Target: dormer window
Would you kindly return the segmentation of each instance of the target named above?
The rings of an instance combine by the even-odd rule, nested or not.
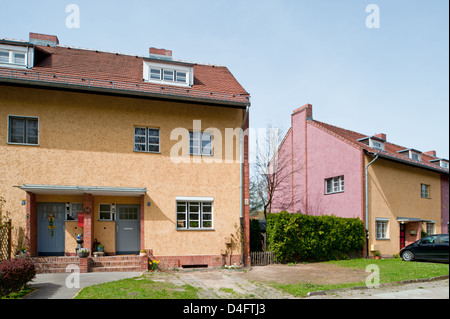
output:
[[[26,47],[14,46],[4,45],[6,46],[0,46],[0,66],[17,66],[26,67],[27,63],[26,64],[27,58],[27,49]]]
[[[146,81],[159,84],[181,86],[191,86],[193,83],[193,67],[189,65],[182,63],[178,64],[174,63],[162,63],[156,62],[144,61],[143,77],[145,82]]]
[[[372,138],[370,139],[369,140],[369,146],[375,149],[383,151],[385,150],[385,143],[381,141]]]
[[[405,149],[397,152],[400,153],[408,157],[413,160],[421,162],[421,152],[417,150],[413,149]]]
[[[386,140],[377,136],[373,136],[371,137],[367,137],[356,140],[374,149],[381,151],[385,151],[385,144]]]
[[[448,160],[444,159],[434,159],[436,160],[431,160],[430,162],[441,167],[441,168],[448,169],[449,169],[449,164]]]
[[[415,152],[411,151],[410,150],[410,155],[409,157],[414,160],[419,161],[421,160],[421,155]]]

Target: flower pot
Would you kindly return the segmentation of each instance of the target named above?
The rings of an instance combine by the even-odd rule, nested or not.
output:
[[[89,252],[78,252],[78,257],[81,258],[87,258],[89,256]]]

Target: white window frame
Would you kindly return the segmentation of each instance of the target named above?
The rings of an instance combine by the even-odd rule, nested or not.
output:
[[[191,66],[174,64],[166,63],[161,63],[146,61],[144,61],[143,66],[143,77],[144,81],[159,84],[184,87],[189,87],[193,85],[193,67]],[[152,78],[152,74],[156,74],[156,72],[152,73],[152,69],[153,71],[159,70],[159,78]],[[168,77],[164,76],[165,72],[171,72],[172,76]]]
[[[442,160],[440,160],[440,167],[444,168],[445,169],[449,169],[449,162]]]
[[[189,131],[189,153],[190,155],[213,156],[213,133],[206,131],[201,132],[199,131]],[[204,146],[203,142],[207,142]]]
[[[421,160],[421,154],[411,150],[409,152],[409,158],[413,160],[418,161],[420,162]],[[415,157],[417,158],[414,158]]]
[[[134,134],[133,149],[135,152],[154,153],[161,153],[161,137],[160,130],[159,128],[151,127],[135,126],[134,129]],[[156,136],[154,135],[150,135],[150,131],[158,131],[158,143],[150,143],[150,138],[156,138]],[[136,133],[136,129],[140,129],[145,130],[145,135],[137,134]],[[138,142],[137,144],[136,140],[136,137],[140,137],[145,139],[145,143]],[[140,150],[136,149],[136,145],[144,145],[145,149],[146,150]],[[155,146],[159,147],[157,151],[151,150],[150,149],[151,146]]]
[[[110,203],[100,203],[98,207],[98,220],[101,221],[114,221],[115,219],[115,205]],[[104,205],[108,205],[109,207],[109,211],[103,210],[101,210],[101,206]],[[101,218],[101,214],[104,213],[109,213],[109,218]]]
[[[431,198],[430,195],[430,185],[425,184],[421,183],[421,198],[429,199]]]
[[[389,219],[383,218],[376,218],[375,223],[375,231],[376,239],[378,240],[389,239]]]
[[[28,47],[23,46],[5,45],[0,45],[0,51],[8,53],[8,61],[6,62],[1,62],[0,60],[0,66],[4,67],[23,68],[27,68],[28,64],[29,54],[28,50],[29,51]],[[15,60],[15,55],[18,54],[23,54],[24,56],[23,63],[16,63]]]
[[[28,116],[16,115],[8,115],[7,132],[7,144],[16,145],[38,146],[40,145],[40,121],[39,117]],[[23,119],[25,122],[24,142],[12,142],[12,131],[11,133],[12,128],[10,127],[11,119],[13,119],[14,118],[19,119]],[[29,119],[36,120],[37,122],[37,143],[27,143],[27,120]]]
[[[427,221],[426,224],[426,228],[427,236],[430,235],[435,235],[435,221]]]
[[[325,193],[326,195],[330,194],[341,193],[345,191],[344,175],[340,175],[342,176],[338,176],[330,178],[325,179]]]
[[[369,139],[369,145],[371,148],[384,151],[385,149],[385,143],[377,140],[371,139]]]
[[[188,198],[176,198],[176,230],[214,230],[214,205],[212,200],[205,198],[192,199]],[[198,207],[198,212],[191,211],[191,207]],[[206,207],[210,207],[211,212],[206,212],[204,211]],[[197,228],[190,223],[198,222]],[[210,227],[204,227],[205,223],[210,223]],[[179,208],[184,206],[184,211],[179,211]],[[193,215],[198,215],[198,219],[194,219]],[[210,214],[210,218],[206,217]],[[182,215],[185,215],[183,220]],[[180,224],[180,222],[185,224]]]

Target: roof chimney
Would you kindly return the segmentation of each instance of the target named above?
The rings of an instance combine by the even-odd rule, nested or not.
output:
[[[53,35],[49,35],[36,33],[29,32],[29,42],[34,44],[37,45],[41,45],[45,46],[49,45],[50,46],[55,47],[60,44],[59,43],[58,37]]]
[[[436,155],[436,151],[434,150],[430,151],[428,151],[423,153],[423,154],[434,157],[438,157]]]
[[[154,48],[155,47],[151,47],[149,50],[149,57],[151,58],[167,60],[172,60],[172,51],[170,50]]]
[[[294,110],[292,115],[303,111],[306,110],[306,117],[310,119],[312,119],[312,107],[314,107],[310,104],[305,104],[305,105],[301,107]]]
[[[373,136],[381,139],[385,141],[387,140],[386,138],[386,134],[382,133],[380,133]]]

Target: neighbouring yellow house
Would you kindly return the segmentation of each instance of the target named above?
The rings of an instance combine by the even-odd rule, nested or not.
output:
[[[83,233],[83,246],[92,251],[100,241],[107,256],[137,254],[143,249],[151,251],[154,257],[173,267],[200,265],[220,266],[226,263],[249,264],[248,141],[241,131],[248,128],[250,97],[226,67],[174,60],[170,50],[150,48],[149,56],[138,56],[61,46],[56,36],[31,33],[29,41],[0,39],[0,196],[6,200],[3,210],[9,212],[13,225],[13,247],[26,245],[30,256],[74,256],[77,248],[76,234]]]

